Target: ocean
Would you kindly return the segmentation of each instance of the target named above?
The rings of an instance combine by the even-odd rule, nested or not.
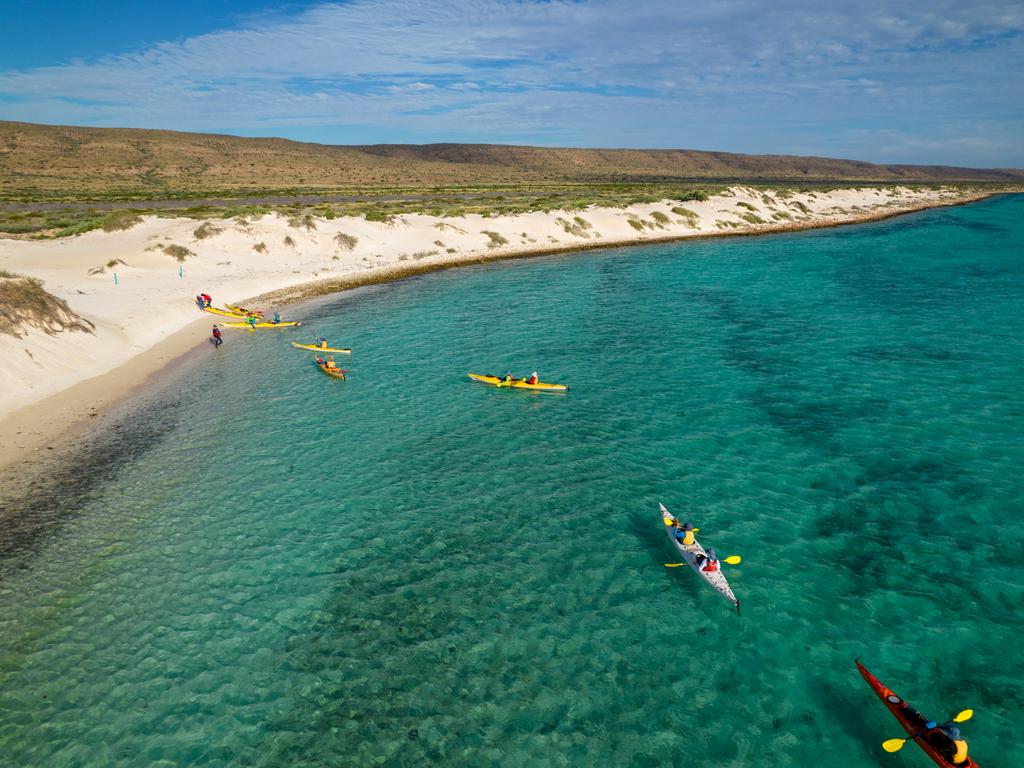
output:
[[[904,732],[856,673],[856,657],[905,699],[938,720],[970,706],[976,715],[961,727],[981,765],[1024,765],[1024,662],[1019,651],[1024,585],[1024,195],[867,224],[792,234],[647,245],[462,268],[336,295],[293,310],[303,328],[252,333],[226,329],[223,347],[205,349],[162,379],[32,488],[7,493],[2,503],[26,522],[0,536],[0,764],[15,766],[674,766],[859,768],[929,764],[914,744],[887,756],[880,743]],[[743,560],[725,571],[742,605],[741,615],[677,562],[656,510],[659,501],[700,528],[701,543]],[[348,381],[331,380],[287,340],[312,341],[318,334],[353,350]],[[465,376],[508,370],[570,385],[567,394],[489,388]]]

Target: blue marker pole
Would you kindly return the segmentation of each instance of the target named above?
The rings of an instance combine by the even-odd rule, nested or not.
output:
[[[182,278],[183,278],[183,266],[179,266],[179,277]]]
[[[118,285],[118,277],[116,272],[113,273],[114,279],[115,286],[116,285]]]

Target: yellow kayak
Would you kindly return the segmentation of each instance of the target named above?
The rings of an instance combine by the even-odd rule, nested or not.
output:
[[[351,354],[353,350],[345,348],[340,348],[322,347],[310,344],[303,344],[293,341],[291,341],[292,346],[299,349],[309,350],[319,352],[329,352],[347,354]]]
[[[234,319],[240,319],[245,317],[244,314],[214,307],[205,307],[202,311],[213,314]]]
[[[345,370],[337,368],[328,368],[326,364],[316,363],[320,370],[329,376],[342,380],[346,380]]]
[[[499,387],[519,388],[542,391],[566,391],[569,389],[567,385],[541,382],[539,381],[535,384],[530,384],[524,379],[514,379],[510,382],[503,381],[500,377],[470,373],[468,375],[472,380],[493,385]]]
[[[258,322],[253,325],[247,322],[234,322],[222,323],[221,325],[225,327],[246,328],[271,328],[294,327],[301,325],[301,321],[282,321],[278,323],[264,321]]]
[[[251,310],[239,306],[226,303],[225,306],[230,311],[243,316],[252,315],[263,316],[263,312],[259,310]]]

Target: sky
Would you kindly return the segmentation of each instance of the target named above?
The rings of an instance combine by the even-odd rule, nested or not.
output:
[[[467,142],[593,147],[682,148],[734,152],[809,155],[892,162],[1024,168],[1024,1],[903,0],[899,2],[760,0],[369,0],[267,3],[262,0],[183,0],[127,3],[110,0],[0,0],[0,119],[59,124],[174,129],[344,144]]]

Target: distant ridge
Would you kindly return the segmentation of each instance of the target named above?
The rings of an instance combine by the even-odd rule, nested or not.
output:
[[[0,191],[5,197],[17,194],[39,196],[144,195],[267,189],[314,189],[507,185],[527,183],[623,183],[740,181],[797,183],[845,182],[1002,182],[1015,185],[1024,181],[1024,169],[978,169],[942,166],[882,165],[852,160],[778,155],[751,155],[689,150],[584,149],[474,144],[455,144],[340,146],[297,142],[278,138],[252,138],[159,130],[57,126],[0,121]]]

